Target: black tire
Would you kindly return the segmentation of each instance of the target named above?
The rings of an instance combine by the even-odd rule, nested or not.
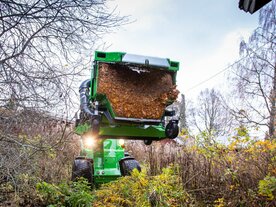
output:
[[[124,152],[124,156],[126,157],[130,157],[130,154],[128,152]]]
[[[141,169],[140,164],[139,165],[138,161],[131,157],[126,157],[124,158],[119,161],[121,173],[123,177],[124,176],[131,175],[131,172],[135,169],[137,169],[140,173]]]
[[[82,177],[87,179],[90,184],[93,184],[93,167],[92,160],[86,159],[75,159],[73,164],[72,171],[72,181],[76,181],[78,179],[76,178]]]
[[[151,145],[152,144],[152,140],[144,140],[144,144],[147,145]]]
[[[165,129],[165,134],[167,137],[168,138],[173,139],[177,137],[179,133],[179,128],[177,122],[170,121],[167,125]]]

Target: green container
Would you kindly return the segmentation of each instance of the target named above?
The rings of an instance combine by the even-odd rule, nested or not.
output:
[[[175,86],[176,82],[176,76],[179,69],[179,62],[173,61],[167,58],[160,58],[143,56],[130,54],[122,52],[105,52],[95,51],[94,62],[91,74],[90,94],[89,99],[91,103],[98,103],[99,105],[98,113],[101,115],[100,124],[98,132],[98,136],[104,138],[116,138],[114,139],[123,138],[123,139],[160,140],[166,138],[165,127],[165,110],[162,117],[157,119],[136,118],[128,117],[122,117],[117,115],[106,95],[98,92],[99,65],[102,64],[121,65],[129,67],[145,68],[149,68],[152,70],[161,70],[169,72],[172,76],[172,81]],[[89,121],[83,122],[76,127],[75,132],[80,135],[82,135],[92,130],[91,122]]]

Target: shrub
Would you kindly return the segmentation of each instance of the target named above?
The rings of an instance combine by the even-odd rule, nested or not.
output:
[[[246,128],[241,127],[237,129],[235,136],[229,138],[229,145],[220,144],[214,140],[210,143],[195,142],[187,146],[179,145],[173,141],[159,142],[154,142],[151,146],[137,147],[137,143],[132,143],[128,145],[129,151],[135,152],[135,156],[140,162],[143,161],[148,164],[152,175],[160,173],[161,169],[172,164],[179,166],[179,172],[181,179],[183,188],[204,206],[223,205],[232,207],[239,206],[276,206],[274,177],[276,177],[276,139],[268,140],[259,140],[254,137],[250,137]],[[266,175],[270,175],[270,178],[263,179]]]
[[[37,184],[37,189],[43,205],[58,206],[79,207],[79,206],[86,207],[91,206],[91,205],[93,198],[89,184],[87,180],[82,178],[81,177],[78,181],[70,183],[69,184],[64,182],[58,185],[46,183],[47,182],[41,182]]]
[[[103,185],[100,189],[95,192],[95,199],[93,203],[93,207],[100,207],[104,206],[115,207],[119,206],[128,207],[142,206],[145,207],[155,206],[164,207],[169,206],[173,207],[180,206],[197,206],[192,196],[187,193],[182,187],[180,178],[173,167],[169,167],[164,169],[160,175],[154,176],[148,176],[145,170],[140,173],[136,170],[134,170],[131,176],[123,177],[113,182],[108,183]]]
[[[269,199],[267,200],[273,200],[275,198],[276,190],[276,177],[267,175],[264,179],[259,181],[259,194],[263,196],[265,196]]]
[[[41,201],[41,205],[54,207],[55,206],[81,207],[85,206],[102,207],[106,206],[111,207],[134,207],[138,206],[149,207],[164,207],[169,206],[171,207],[198,206],[194,199],[182,188],[181,180],[178,174],[178,168],[170,166],[170,167],[164,169],[160,175],[154,176],[148,176],[146,171],[144,169],[141,173],[136,170],[133,171],[131,176],[122,177],[112,182],[103,185],[97,190],[92,191],[88,183],[85,179],[81,178],[77,182],[56,184],[51,184],[44,182],[37,183],[37,190]]]

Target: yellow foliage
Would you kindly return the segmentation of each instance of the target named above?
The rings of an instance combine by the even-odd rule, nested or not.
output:
[[[95,200],[92,206],[98,207],[102,206],[111,207],[134,207],[138,206],[145,207],[150,207],[152,203],[155,203],[155,206],[169,206],[173,207],[188,206],[196,206],[194,201],[189,194],[185,192],[182,188],[181,184],[180,179],[174,172],[172,167],[163,169],[163,174],[155,176],[148,176],[144,170],[140,173],[136,170],[134,170],[131,176],[122,177],[115,181],[102,185],[100,189],[95,192]]]
[[[225,205],[225,203],[224,198],[219,198],[215,201],[215,205],[213,206],[218,207],[224,207]]]
[[[246,151],[250,153],[265,152],[271,153],[272,152],[276,152],[276,140],[260,140],[256,142],[249,146],[247,150]]]

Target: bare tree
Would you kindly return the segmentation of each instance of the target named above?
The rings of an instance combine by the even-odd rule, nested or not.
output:
[[[84,68],[88,71],[91,66],[90,59],[87,58],[99,44],[103,35],[128,21],[126,17],[120,17],[106,6],[107,0],[0,0],[0,187],[3,183],[11,182],[15,190],[20,186],[20,175],[25,174],[48,181],[55,181],[69,177],[71,161],[76,154],[78,149],[72,135],[72,124],[58,118],[53,118],[48,114],[42,113],[41,110],[56,111],[58,107],[67,108],[74,93],[73,88],[78,89],[79,80]],[[2,197],[2,192],[0,192],[0,204]]]
[[[209,136],[214,136],[224,135],[228,133],[232,123],[232,117],[230,111],[224,106],[222,98],[220,92],[213,89],[209,90],[208,88],[203,91],[201,91],[197,99],[197,101],[189,110],[188,122],[190,127],[197,129],[201,133],[205,132]]]
[[[276,113],[275,109],[276,93],[276,14],[276,2],[272,1],[268,6],[262,9],[259,15],[259,26],[252,34],[247,42],[242,41],[240,45],[240,52],[241,60],[234,67],[231,76],[232,80],[231,85],[234,86],[234,94],[238,101],[235,103],[233,108],[237,117],[245,123],[243,124],[253,124],[259,126],[266,126],[268,129],[268,133],[270,137],[275,137],[275,119]]]
[[[107,8],[105,0],[75,0],[71,1],[61,0],[0,0],[0,7],[0,106],[4,106],[8,102],[12,101],[19,106],[35,106],[37,107],[54,106],[69,96],[68,89],[74,80],[76,82],[76,76],[81,70],[85,63],[83,57],[88,56],[95,47],[97,43],[105,33],[109,32],[114,28],[122,24],[126,23],[126,18],[118,16]]]

